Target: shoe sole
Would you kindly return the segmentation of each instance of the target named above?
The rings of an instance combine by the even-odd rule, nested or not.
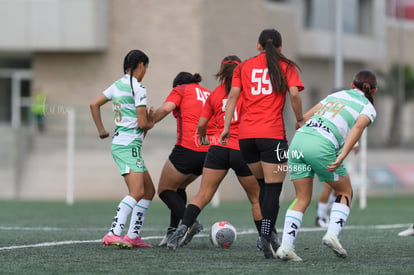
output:
[[[300,259],[300,257],[296,255],[296,257],[293,257],[291,258],[288,256],[285,257],[285,255],[288,253],[283,253],[283,256],[282,257],[276,254],[276,257],[281,260],[286,261],[301,262],[303,261],[301,257]]]
[[[341,258],[345,258],[347,257],[347,253],[343,248],[341,249],[336,248],[332,242],[328,240],[323,240],[323,244],[331,249],[336,255],[337,256]]]
[[[272,247],[268,241],[265,238],[261,237],[261,239],[263,250],[264,255],[266,259],[275,259],[277,258],[275,252],[274,252]]]
[[[201,224],[197,224],[199,225],[195,228],[191,228],[182,239],[182,242],[180,239],[179,244],[181,246],[187,245],[192,239],[195,235],[199,233],[204,229],[202,225]]]

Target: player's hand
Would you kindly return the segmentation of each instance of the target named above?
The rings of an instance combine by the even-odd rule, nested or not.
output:
[[[341,164],[342,164],[343,160],[342,156],[340,155],[339,155],[336,160],[335,162],[329,164],[331,165],[327,166],[327,170],[330,172],[333,172],[338,169]]]
[[[302,120],[297,122],[296,123],[295,128],[296,130],[300,128],[304,125],[304,120]]]
[[[99,132],[99,137],[102,139],[104,139],[108,137],[109,136],[109,132],[107,132],[107,131],[103,129],[103,130]]]
[[[199,141],[201,145],[208,145],[210,144],[209,140],[207,136],[199,136]]]
[[[231,131],[224,129],[221,134],[219,140],[220,144],[225,145],[227,144],[230,138],[230,132]]]

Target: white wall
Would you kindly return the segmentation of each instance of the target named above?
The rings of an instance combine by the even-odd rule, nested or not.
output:
[[[105,49],[106,45],[107,28],[107,0],[0,0],[0,50],[7,51],[69,51],[92,51]]]

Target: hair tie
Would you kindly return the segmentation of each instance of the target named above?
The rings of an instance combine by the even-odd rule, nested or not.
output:
[[[235,60],[226,60],[221,62],[222,64],[225,63],[232,63],[239,64],[241,63]]]

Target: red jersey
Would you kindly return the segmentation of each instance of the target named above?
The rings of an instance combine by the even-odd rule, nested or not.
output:
[[[223,82],[213,92],[207,100],[201,115],[203,117],[210,119],[210,121],[215,121],[216,129],[213,138],[210,138],[210,144],[224,147],[237,150],[240,150],[238,141],[239,131],[239,124],[240,122],[239,117],[241,109],[242,100],[238,100],[231,124],[230,129],[231,137],[226,145],[221,145],[219,141],[220,135],[224,128],[224,122],[225,108],[228,96],[225,93],[225,87]]]
[[[242,113],[239,132],[239,139],[254,138],[265,138],[286,139],[286,134],[283,115],[286,93],[277,94],[273,91],[268,72],[266,56],[262,53],[243,62],[236,67],[233,74],[232,86],[241,88],[241,95],[243,102]],[[296,86],[301,92],[304,88],[297,70],[295,66],[287,66],[289,65],[281,60],[279,63],[287,82],[288,87]]]
[[[177,121],[177,140],[175,144],[198,152],[207,152],[210,145],[200,145],[197,129],[199,119],[205,103],[207,99],[210,95],[211,91],[195,83],[191,84],[185,84],[175,87],[170,93],[165,101],[175,103],[177,107],[173,110],[173,114]],[[213,135],[215,126],[213,121],[207,125],[207,135]]]

